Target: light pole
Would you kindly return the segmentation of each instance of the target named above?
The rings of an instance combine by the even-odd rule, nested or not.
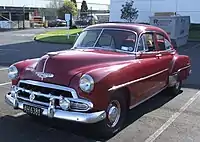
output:
[[[91,25],[93,25],[93,20],[92,11],[92,7],[90,7],[91,11]]]
[[[176,6],[175,15],[177,15],[178,4],[178,0],[176,0]]]
[[[23,5],[23,29],[25,29],[25,5]]]
[[[152,0],[150,0],[150,14],[152,14]]]

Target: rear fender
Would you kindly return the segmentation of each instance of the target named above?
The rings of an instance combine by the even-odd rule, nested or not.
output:
[[[191,72],[191,63],[189,57],[185,55],[180,55],[176,54],[173,58],[170,71],[170,78],[174,78],[176,80],[183,80],[187,79],[187,78]]]

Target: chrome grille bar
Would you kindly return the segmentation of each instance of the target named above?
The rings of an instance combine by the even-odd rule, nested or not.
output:
[[[46,103],[35,100],[34,100],[31,102],[39,105],[42,105],[48,107],[49,105],[49,103]],[[30,102],[30,100],[26,98],[17,96],[17,99],[20,99],[25,101]]]
[[[72,96],[74,99],[78,98],[78,96],[75,90],[72,88],[67,87],[53,84],[42,82],[35,81],[31,80],[20,80],[18,85],[18,87],[20,83],[23,83],[37,86],[42,87],[53,89],[65,91],[71,92]]]

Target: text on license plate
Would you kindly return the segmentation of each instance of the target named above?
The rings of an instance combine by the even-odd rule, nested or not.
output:
[[[37,116],[41,116],[42,110],[42,109],[35,107],[24,104],[23,107],[23,111],[28,114],[36,115]]]

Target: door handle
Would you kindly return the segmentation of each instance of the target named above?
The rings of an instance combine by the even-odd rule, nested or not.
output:
[[[159,58],[163,55],[161,54],[157,54],[156,57]]]

